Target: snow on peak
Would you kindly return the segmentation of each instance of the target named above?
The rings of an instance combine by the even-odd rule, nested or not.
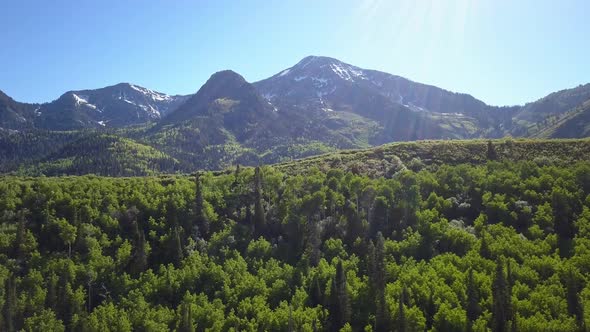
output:
[[[134,90],[146,96],[146,97],[150,98],[154,101],[168,101],[172,98],[169,95],[157,92],[150,89],[144,88],[136,85],[130,84],[130,87]]]
[[[97,109],[96,105],[92,104],[88,102],[88,96],[84,95],[78,95],[74,93],[72,93],[72,95],[75,101],[76,105],[77,106],[84,105],[90,108],[95,110]]]
[[[283,70],[279,75],[279,77],[285,76],[285,75],[289,74],[289,73],[291,69],[289,68],[290,69]]]
[[[330,67],[335,74],[336,74],[341,78],[345,80],[354,82],[356,78],[366,79],[362,70],[358,68],[340,63],[330,63]]]
[[[88,96],[80,96],[74,93],[72,93],[72,95],[77,105],[84,104],[88,104]]]

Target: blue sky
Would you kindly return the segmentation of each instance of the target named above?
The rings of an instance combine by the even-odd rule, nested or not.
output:
[[[518,104],[535,100],[551,92],[590,82],[590,1],[584,0],[408,0],[228,1],[142,1],[138,0],[66,1],[1,1],[0,37],[3,45],[0,49],[0,89],[19,101],[42,102],[53,100],[67,90],[101,87],[121,82],[129,82],[171,94],[194,94],[213,72],[225,69],[235,70],[252,82],[268,77],[294,64],[307,55],[325,55],[365,68],[381,70],[454,91],[468,93],[492,105]]]

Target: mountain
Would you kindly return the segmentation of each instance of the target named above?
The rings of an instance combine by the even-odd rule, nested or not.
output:
[[[162,124],[180,123],[187,120],[192,120],[196,118],[209,117],[222,120],[224,126],[241,135],[247,129],[243,124],[257,125],[256,121],[276,117],[276,109],[267,101],[259,95],[255,88],[240,75],[230,70],[214,73],[202,87],[175,111],[163,119]]]
[[[380,128],[368,143],[373,145],[396,140],[408,140],[432,138],[463,138],[485,136],[502,136],[497,128],[509,118],[513,108],[489,106],[469,95],[450,92],[433,86],[417,83],[401,77],[373,70],[366,70],[328,57],[308,56],[295,65],[267,79],[254,83],[262,95],[280,107],[300,112],[332,112],[331,118],[345,118],[347,114],[354,114],[377,122]]]
[[[552,93],[534,102],[528,103],[519,109],[516,113],[513,120],[514,125],[510,133],[514,136],[551,137],[586,137],[590,135],[590,130],[586,128],[590,125],[590,109],[590,84],[584,84],[571,89],[567,89]]]
[[[45,104],[38,105],[31,111],[32,106],[28,105],[18,115],[17,120],[29,127],[52,130],[67,130],[103,127],[120,127],[144,123],[157,120],[178,107],[188,96],[171,96],[132,84],[121,83],[116,85],[92,90],[82,90],[66,92],[56,100]],[[7,121],[3,121],[1,126],[14,127],[13,125],[6,126]],[[15,106],[9,108],[15,111]]]
[[[33,119],[35,114],[35,110],[38,106],[34,104],[21,103],[14,100],[2,91],[0,91],[0,127],[11,129],[25,129],[31,127],[31,119]]]
[[[164,118],[161,122],[148,132],[147,140],[173,155],[185,159],[187,158],[201,166],[214,165],[221,167],[236,160],[246,163],[258,163],[258,156],[262,151],[284,143],[284,139],[291,140],[295,126],[289,126],[288,116],[282,116],[274,105],[260,95],[255,87],[238,74],[229,70],[214,73],[201,88],[176,110]]]
[[[79,174],[81,169],[107,174],[106,170],[79,163],[77,167],[65,167],[79,149],[63,150],[69,146],[88,147],[88,151],[95,151],[96,142],[104,142],[106,134],[114,146],[140,146],[157,160],[157,167],[128,168],[144,174],[162,171],[192,171],[198,169],[222,169],[238,163],[248,165],[277,163],[339,150],[365,148],[392,142],[431,139],[457,139],[513,137],[570,138],[590,136],[590,84],[556,92],[523,106],[500,107],[489,105],[467,94],[451,92],[434,86],[418,83],[402,77],[374,70],[360,68],[329,57],[308,56],[289,68],[261,81],[250,83],[237,73],[227,70],[215,73],[194,95],[172,96],[134,85],[125,83],[94,90],[69,91],[53,102],[39,105],[20,103],[0,92],[0,172],[14,171],[23,165],[52,164],[38,171],[59,174],[60,165],[68,172]],[[109,155],[97,153],[85,155],[85,162],[94,158],[100,163],[118,165],[116,154],[123,154],[121,161],[130,160],[123,155],[136,151],[111,149]],[[117,171],[114,175],[130,173]],[[112,139],[118,136],[122,141]]]

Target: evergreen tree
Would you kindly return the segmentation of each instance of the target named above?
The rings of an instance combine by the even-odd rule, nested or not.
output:
[[[130,263],[130,273],[135,276],[139,275],[139,274],[147,269],[148,263],[148,259],[146,249],[145,247],[146,245],[145,235],[144,235],[143,231],[138,231],[137,238],[136,238],[132,256]]]
[[[494,146],[491,140],[488,140],[487,146],[487,150],[486,154],[487,160],[489,160],[494,161],[498,159],[498,156]]]
[[[45,302],[47,307],[56,311],[57,307],[58,299],[58,277],[53,272],[49,278],[48,277],[47,284],[47,293],[46,300]]]
[[[496,269],[494,279],[492,285],[492,294],[493,298],[492,311],[492,330],[495,332],[503,332],[507,331],[507,323],[510,319],[509,307],[510,303],[510,298],[509,289],[504,272],[503,265],[499,257],[496,263]]]
[[[357,238],[364,238],[363,232],[363,228],[361,219],[357,212],[357,208],[353,207],[351,202],[347,201],[345,208],[346,218],[347,222],[346,227],[347,225],[346,232],[346,242],[349,246],[353,245]]]
[[[25,239],[26,227],[26,219],[24,210],[17,213],[17,229],[14,243],[13,248],[12,257],[16,259],[17,263],[21,263],[24,259],[24,253],[22,247]]]
[[[254,215],[254,225],[256,234],[261,235],[265,232],[266,222],[266,218],[264,209],[263,204],[262,181],[262,177],[260,167],[255,167],[254,184],[254,189],[255,199],[254,206],[255,204]]]
[[[376,197],[373,203],[370,224],[370,230],[371,238],[376,238],[378,232],[383,232],[387,231],[389,222],[389,206],[386,198],[381,196]]]
[[[195,199],[195,211],[196,217],[195,224],[197,228],[200,235],[205,238],[208,238],[209,233],[210,229],[210,224],[206,213],[205,212],[204,201],[202,189],[202,181],[198,173],[195,177],[196,194]]]
[[[170,244],[170,251],[173,264],[178,267],[184,257],[183,249],[181,239],[181,234],[180,227],[176,225],[173,230],[169,240]]]
[[[3,315],[4,327],[5,331],[10,332],[16,331],[16,311],[17,305],[16,284],[14,276],[10,275],[7,279],[5,287],[5,295],[3,311]]]
[[[405,315],[405,311],[404,304],[406,301],[407,294],[407,290],[405,286],[404,286],[401,293],[400,294],[398,306],[397,328],[397,332],[406,332],[407,330],[407,321]]]
[[[62,269],[58,279],[57,296],[58,301],[56,303],[56,313],[57,317],[63,321],[66,326],[69,325],[71,318],[71,314],[69,302],[70,294],[71,290],[70,279],[70,273],[69,266],[64,266]]]
[[[481,312],[479,304],[479,296],[477,288],[475,284],[473,274],[473,270],[469,268],[467,283],[466,287],[467,291],[466,308],[466,319],[467,331],[472,331],[472,327],[473,323],[479,316]]]
[[[310,306],[315,307],[322,304],[323,302],[323,297],[322,290],[320,284],[319,279],[317,275],[315,275],[311,282],[309,293]]]
[[[575,317],[580,331],[585,331],[584,312],[582,304],[579,295],[581,288],[579,285],[579,282],[571,269],[565,274],[566,299],[567,301],[568,315]]]
[[[336,274],[332,282],[330,298],[330,331],[339,331],[346,323],[350,322],[351,311],[345,272],[341,261],[339,262],[336,269]]]
[[[289,305],[289,313],[288,328],[288,332],[291,332],[295,331],[294,326],[292,314],[292,309],[290,303]]]
[[[426,305],[425,315],[426,321],[426,329],[429,330],[433,327],[434,317],[437,311],[436,302],[435,304],[434,297],[434,292],[431,288],[427,304]]]
[[[375,331],[387,331],[389,324],[389,315],[385,295],[386,282],[385,277],[385,263],[384,242],[384,238],[380,231],[377,234],[377,239],[375,248],[375,252],[373,277],[371,281],[375,288],[374,294],[375,306]]]
[[[193,323],[191,303],[189,301],[187,297],[186,296],[181,306],[181,318],[178,330],[180,332],[194,332],[195,330]]]
[[[487,238],[487,234],[483,232],[482,231],[481,237],[481,241],[479,253],[481,257],[488,259],[491,259],[491,252],[488,243]]]

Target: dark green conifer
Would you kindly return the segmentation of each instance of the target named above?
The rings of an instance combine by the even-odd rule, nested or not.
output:
[[[330,299],[330,331],[339,331],[346,323],[350,322],[351,312],[350,304],[347,287],[346,275],[341,261],[337,264],[336,275],[332,281]]]
[[[487,150],[486,155],[488,160],[494,161],[498,159],[498,156],[495,147],[492,142],[491,140],[488,140],[487,146]]]
[[[406,299],[407,295],[407,290],[404,285],[404,287],[400,294],[398,305],[397,329],[398,332],[406,332],[407,330],[407,321],[405,316],[405,312],[404,303],[408,300]]]
[[[263,204],[262,181],[262,177],[260,167],[255,167],[254,184],[254,191],[255,197],[254,206],[255,204],[254,213],[254,218],[255,232],[261,236],[265,232],[266,224],[266,218],[264,209]]]
[[[210,224],[207,216],[205,212],[203,195],[202,188],[202,181],[199,173],[195,177],[196,194],[195,199],[195,212],[196,216],[195,225],[198,229],[198,233],[204,238],[208,238],[209,233],[210,229]]]
[[[466,310],[466,319],[467,331],[472,331],[473,322],[480,316],[481,310],[479,304],[479,293],[475,284],[473,274],[473,270],[469,269],[466,288],[467,289]]]
[[[498,258],[496,265],[496,270],[492,286],[492,294],[493,298],[492,309],[492,330],[495,332],[503,332],[507,331],[507,324],[511,317],[510,316],[509,308],[510,304],[510,297],[508,284],[504,272],[502,261]]]
[[[14,276],[10,275],[7,279],[5,287],[5,295],[3,311],[3,315],[4,327],[5,331],[10,332],[14,332],[16,329],[16,313],[17,303],[16,286],[16,282]]]

